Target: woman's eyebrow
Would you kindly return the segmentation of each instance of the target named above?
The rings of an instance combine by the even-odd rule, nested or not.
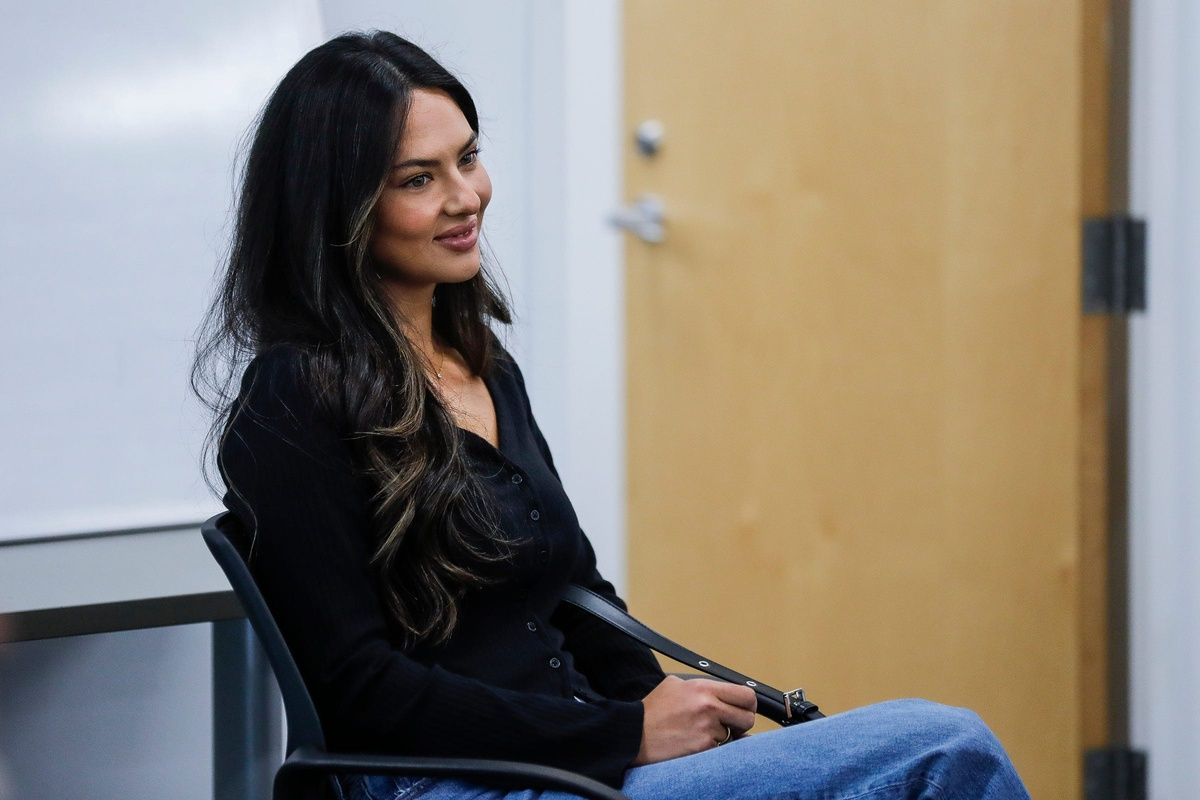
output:
[[[410,167],[434,167],[438,165],[438,160],[434,159],[410,159],[405,161],[395,164],[392,169],[400,169]],[[478,140],[478,133],[473,131],[466,143],[459,150],[460,154],[470,148]]]

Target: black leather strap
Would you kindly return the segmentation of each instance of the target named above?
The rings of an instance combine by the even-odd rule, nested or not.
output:
[[[654,631],[605,598],[583,587],[572,584],[567,587],[563,600],[588,612],[650,648],[674,660],[724,681],[749,686],[754,689],[758,697],[757,713],[785,726],[824,717],[817,706],[805,697],[802,689],[785,692],[750,678],[686,648]]]

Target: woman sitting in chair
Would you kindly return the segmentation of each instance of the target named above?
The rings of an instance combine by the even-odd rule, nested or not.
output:
[[[341,35],[305,55],[285,76],[262,111],[245,166],[231,254],[196,365],[196,380],[217,374],[214,437],[227,505],[250,533],[248,564],[304,676],[332,749],[526,761],[574,770],[621,789],[634,800],[765,798],[1023,798],[1028,796],[997,740],[970,711],[918,701],[884,703],[750,737],[757,697],[747,686],[665,676],[649,650],[575,608],[558,603],[567,584],[578,583],[625,607],[600,573],[533,415],[521,372],[490,326],[511,323],[509,308],[482,265],[479,243],[492,186],[480,156],[478,114],[465,87],[421,49],[390,33]],[[345,775],[339,783],[351,800],[567,797],[559,792],[506,792],[453,779]]]

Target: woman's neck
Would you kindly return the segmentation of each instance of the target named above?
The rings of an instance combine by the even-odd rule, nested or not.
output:
[[[437,363],[440,351],[434,340],[432,323],[434,291],[436,284],[418,287],[408,286],[389,281],[384,284],[384,292],[399,322],[404,333],[412,345],[420,351],[431,365]]]

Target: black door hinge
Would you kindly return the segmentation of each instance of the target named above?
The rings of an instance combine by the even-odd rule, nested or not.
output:
[[[1084,800],[1147,800],[1146,756],[1144,752],[1117,747],[1086,750],[1084,762],[1085,780]]]
[[[1146,309],[1146,222],[1126,216],[1085,219],[1083,229],[1083,312],[1094,314],[1121,314]]]

